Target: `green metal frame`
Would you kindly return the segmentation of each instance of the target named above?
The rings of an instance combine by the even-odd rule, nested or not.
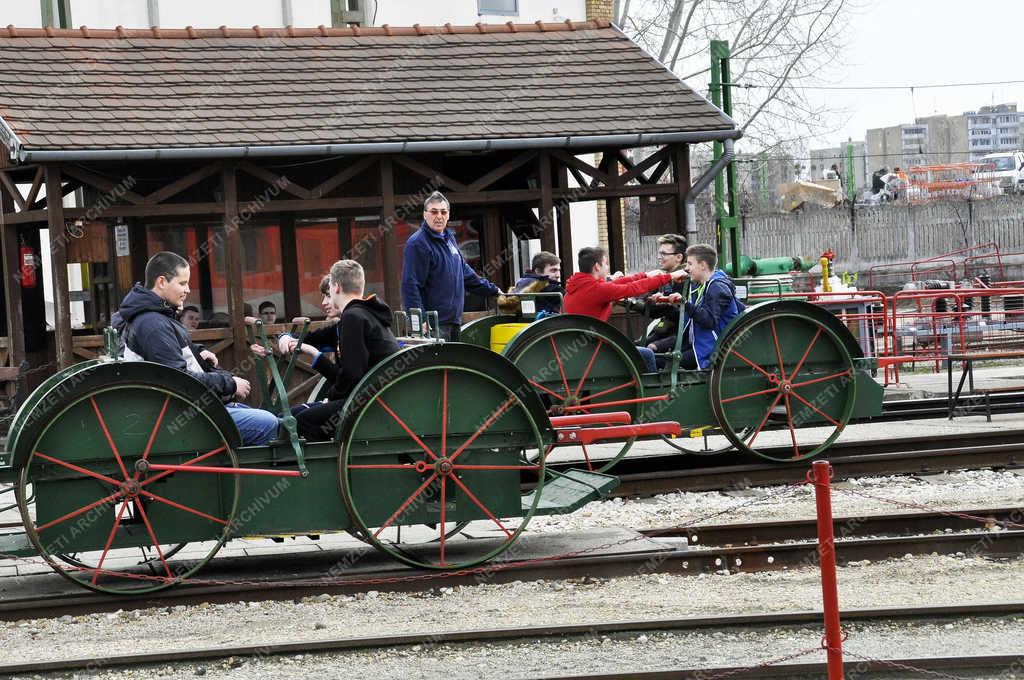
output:
[[[735,162],[730,162],[724,173],[720,173],[715,177],[716,243],[719,262],[732,262],[731,270],[727,271],[733,278],[740,276],[739,267],[741,252],[738,185],[736,175]],[[727,115],[732,117],[732,86],[729,45],[727,41],[712,40],[710,48],[711,56],[711,77],[710,92],[713,104]],[[717,162],[724,154],[724,143],[717,141],[713,143],[713,160]]]

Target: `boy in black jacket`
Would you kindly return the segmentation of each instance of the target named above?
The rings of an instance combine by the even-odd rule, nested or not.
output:
[[[372,367],[399,349],[398,343],[390,329],[392,317],[390,308],[374,296],[363,298],[365,279],[363,268],[355,260],[340,260],[332,266],[330,276],[330,290],[332,301],[341,314],[338,326],[341,338],[341,351],[336,364],[317,361],[318,368],[332,383],[329,402],[309,406],[296,415],[298,433],[308,441],[330,440],[337,425],[337,420],[346,399],[362,378]]]

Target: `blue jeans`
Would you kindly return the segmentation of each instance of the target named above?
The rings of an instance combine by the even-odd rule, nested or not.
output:
[[[233,402],[225,405],[231,417],[235,423],[242,438],[242,442],[245,446],[266,444],[276,438],[280,421],[276,415],[266,410],[256,409],[240,403]]]
[[[654,352],[650,348],[643,346],[637,346],[636,349],[640,354],[647,368],[647,372],[653,373],[657,371],[656,360]]]

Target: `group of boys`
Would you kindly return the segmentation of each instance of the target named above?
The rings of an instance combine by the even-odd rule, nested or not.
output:
[[[514,292],[564,292],[564,312],[608,320],[614,301],[659,291],[668,301],[650,310],[663,318],[638,349],[651,371],[657,370],[658,354],[670,350],[675,341],[681,303],[687,341],[681,365],[689,369],[707,367],[716,337],[740,310],[732,281],[716,265],[716,251],[705,244],[687,247],[684,237],[668,234],[658,240],[659,269],[629,276],[611,273],[607,253],[601,248],[590,247],[579,250],[579,270],[561,288],[561,261],[553,253],[541,252],[532,259],[533,270],[517,282]],[[173,252],[159,252],[146,263],[145,284],[136,283],[111,321],[121,338],[121,352],[125,359],[155,362],[190,373],[224,401],[246,445],[264,445],[277,437],[280,421],[275,414],[240,403],[250,393],[250,382],[218,367],[215,355],[192,341],[189,331],[177,317],[189,293],[189,262]],[[365,273],[355,260],[338,260],[321,282],[322,309],[326,318],[339,321],[310,333],[303,344],[287,334],[278,339],[281,353],[302,352],[310,357],[312,366],[330,382],[326,402],[302,404],[293,409],[299,435],[310,441],[330,440],[345,400],[368,370],[400,348],[391,328],[391,309],[374,295],[364,297]],[[425,200],[423,224],[407,241],[402,279],[403,307],[438,310],[442,336],[457,341],[466,290],[492,296],[500,294],[498,287],[472,270],[457,247],[452,230],[448,229],[449,201],[437,191]],[[538,300],[538,310],[556,311],[558,298]],[[684,278],[690,279],[690,296],[683,302]],[[261,345],[252,346],[253,353],[266,353]],[[334,362],[323,356],[333,352]]]

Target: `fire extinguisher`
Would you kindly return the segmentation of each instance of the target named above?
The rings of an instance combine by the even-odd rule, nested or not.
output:
[[[35,265],[36,261],[35,255],[31,247],[22,239],[19,251],[20,261],[20,272],[21,284],[23,288],[35,288],[37,284],[36,267]]]

